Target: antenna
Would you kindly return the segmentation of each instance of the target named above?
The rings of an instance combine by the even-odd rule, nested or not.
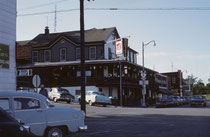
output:
[[[57,5],[55,5],[55,12],[54,25],[54,32],[56,32],[57,22]]]
[[[172,71],[173,73],[174,67],[173,62],[171,62]]]

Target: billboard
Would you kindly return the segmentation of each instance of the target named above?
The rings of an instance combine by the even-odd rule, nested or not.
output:
[[[0,45],[0,69],[9,69],[9,45],[1,44]]]
[[[23,46],[16,46],[16,53],[17,59],[27,59],[32,57],[32,46],[28,46],[27,45]]]

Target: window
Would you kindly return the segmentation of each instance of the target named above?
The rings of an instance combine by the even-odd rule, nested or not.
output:
[[[172,77],[172,83],[176,83],[176,77]]]
[[[29,98],[15,98],[14,101],[14,109],[17,110],[33,109],[39,109],[40,107],[40,102],[38,100]]]
[[[90,47],[89,50],[89,59],[96,59],[96,47]]]
[[[79,60],[81,56],[80,55],[80,48],[76,48],[76,60]]]
[[[76,90],[76,95],[81,95],[81,90]]]
[[[50,50],[45,50],[44,53],[44,61],[47,62],[51,61],[51,54]]]
[[[32,54],[32,62],[38,62],[38,51],[33,51]]]
[[[22,70],[17,70],[17,75],[18,77],[25,76],[32,76],[32,69],[24,69]]]
[[[66,48],[61,48],[60,51],[60,61],[66,61]]]
[[[3,99],[0,99],[0,107],[5,110],[9,110],[9,99],[5,98],[1,98]]]
[[[111,48],[108,48],[108,52],[109,56],[108,54],[110,60],[111,58],[112,60],[112,53]]]
[[[85,76],[87,76],[91,77],[91,71],[86,71],[85,74]],[[77,71],[77,77],[80,77],[81,75],[81,71]]]

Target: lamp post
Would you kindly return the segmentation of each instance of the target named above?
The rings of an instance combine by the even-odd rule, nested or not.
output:
[[[86,109],[85,94],[85,84],[86,86],[85,80],[86,82],[85,78],[86,80],[85,71],[85,53],[84,49],[85,51],[84,45],[85,47],[85,42],[84,27],[84,0],[80,0],[80,40],[81,52],[80,50],[81,54],[81,110],[83,110],[86,114]],[[89,2],[91,1],[89,0],[88,0]]]
[[[144,65],[144,47],[150,44],[150,43],[154,43],[153,47],[154,46],[156,46],[155,40],[153,40],[149,42],[145,44],[146,43],[142,42],[142,62],[143,68],[142,73],[141,77],[142,75],[142,88],[143,86],[142,91],[142,97],[143,95],[142,102],[142,106],[145,107],[146,107],[145,99],[146,89],[146,83],[145,85],[146,75]]]

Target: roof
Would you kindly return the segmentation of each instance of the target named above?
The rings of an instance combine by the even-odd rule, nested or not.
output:
[[[45,34],[40,34],[33,39],[29,42],[28,41],[27,45],[31,45],[33,47],[48,46],[50,45],[58,39],[58,38],[63,37],[67,38],[73,42],[77,44],[81,43],[80,42],[80,31],[70,31],[68,32],[53,33]],[[100,29],[92,28],[94,29],[85,30],[85,43],[105,42],[110,34],[114,31],[116,34],[118,38],[119,36],[119,35],[115,27],[110,27],[112,28],[106,28]]]
[[[7,92],[0,92],[0,97],[4,97],[2,98],[7,97],[14,97],[12,96],[19,97],[31,97],[36,98],[40,100],[46,100],[46,97],[40,94],[36,93],[28,92],[14,91],[11,91]]]
[[[17,46],[23,46],[28,44],[31,40],[26,40],[24,41],[19,41],[17,42]]]

